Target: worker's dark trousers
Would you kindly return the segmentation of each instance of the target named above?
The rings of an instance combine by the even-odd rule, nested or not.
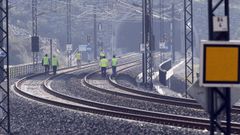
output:
[[[45,69],[45,73],[49,73],[49,65],[44,65]]]
[[[81,64],[80,60],[77,60],[77,65],[79,68]]]
[[[52,66],[53,70],[53,74],[56,75],[57,67],[58,66]]]
[[[112,66],[112,76],[115,77],[117,73],[116,72],[116,66]]]
[[[101,71],[102,77],[105,77],[106,75],[106,67],[101,67]]]

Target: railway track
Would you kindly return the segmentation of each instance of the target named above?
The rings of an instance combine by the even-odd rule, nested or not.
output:
[[[105,92],[116,95],[121,96],[138,99],[148,101],[160,103],[164,103],[173,105],[184,106],[189,106],[189,104],[192,104],[187,101],[183,102],[180,100],[174,101],[170,101],[166,99],[162,100],[163,99],[152,98],[152,96],[149,96],[147,94],[153,94],[154,93],[150,93],[141,91],[129,88],[124,86],[118,87],[119,84],[114,81],[111,76],[108,77],[108,81],[115,86],[116,84],[117,86],[117,87],[121,89],[123,88],[125,91],[126,87],[127,89],[131,89],[130,91],[126,91],[122,93],[118,91],[117,92],[112,90],[108,90],[97,86],[93,84],[89,83],[88,79],[92,78],[90,77],[92,76],[98,72],[98,71],[95,72],[88,74],[90,75],[85,76],[84,83],[89,87],[93,89],[96,89],[100,91]],[[193,121],[196,122],[194,125],[197,123],[208,123],[210,122],[206,119],[202,121],[195,120]],[[195,103],[190,106],[194,108],[199,108],[200,110],[200,106],[196,103]],[[195,119],[191,117],[186,117],[184,118],[189,118],[187,121],[191,122],[191,119]],[[120,71],[122,71],[129,68],[129,67],[128,67],[120,69]],[[169,113],[167,116],[161,116],[167,118],[168,118]],[[170,97],[170,99],[174,99],[174,97]],[[152,114],[151,114],[151,116],[157,116]],[[234,124],[238,125],[238,123],[231,124],[234,125]],[[143,95],[144,96],[139,96],[139,95]],[[160,94],[159,96],[162,97],[162,96]],[[163,97],[167,97],[168,96],[163,96]],[[180,99],[182,98],[178,98],[176,99]],[[134,65],[135,66],[139,64]],[[156,94],[155,94],[153,95],[158,95]],[[175,115],[174,115],[172,116],[177,116]],[[132,67],[134,66],[129,66]],[[141,93],[143,92],[144,94]],[[130,95],[128,94],[131,93]],[[146,94],[144,93],[148,93]],[[208,122],[206,122],[207,120]],[[136,95],[138,96],[135,96]],[[187,105],[184,105],[185,104]],[[224,122],[223,123],[224,125]]]
[[[127,87],[122,85],[116,82],[118,81],[113,78],[114,77],[109,76],[108,79],[109,83],[114,86],[122,90],[133,94],[133,96],[136,95],[140,95],[137,97],[136,98],[147,101],[167,104],[172,105],[176,105],[186,107],[190,107],[198,109],[202,109],[202,107],[195,101],[197,100],[192,99],[182,98],[167,96],[162,95],[148,92],[142,91],[132,88]],[[240,106],[234,106],[232,109],[232,113],[240,114]],[[125,95],[122,93],[114,93],[124,96],[128,96],[130,95]],[[121,72],[127,69],[128,68],[125,68],[120,70],[117,72]]]
[[[143,116],[145,115],[148,117],[154,117],[150,119],[154,120],[152,119],[157,118],[155,121],[148,121],[148,122],[159,123],[159,121],[157,120],[161,120],[160,123],[164,124],[168,124],[178,126],[184,126],[184,127],[188,125],[189,126],[187,123],[193,123],[193,126],[190,127],[194,128],[195,126],[198,127],[198,128],[202,126],[196,126],[198,122],[199,123],[202,124],[206,126],[205,129],[207,129],[209,121],[206,118],[205,120],[191,117],[181,116],[172,115],[170,114],[158,113],[147,111],[140,110],[131,108],[123,107],[118,107],[110,105],[111,106],[106,106],[106,103],[103,107],[102,104],[101,102],[100,106],[98,103],[97,106],[98,106],[106,108],[110,108],[114,110],[115,111],[126,113],[136,113],[134,114]],[[116,94],[112,91],[110,91],[92,84],[88,82],[89,77],[93,76],[94,74],[98,72],[98,71],[91,73],[84,77],[84,84],[93,89],[97,89],[104,92],[108,91],[108,93]],[[129,66],[128,66],[125,68],[133,67],[137,65],[139,65],[139,63],[130,62]],[[167,121],[160,119],[159,118],[165,118],[173,120],[171,122],[167,120]],[[93,104],[91,100],[90,102],[87,102],[87,104],[96,105],[94,102]],[[178,120],[180,120],[179,123],[181,124],[174,125],[176,124]],[[238,125],[237,123],[232,123],[237,125],[234,126],[238,127]],[[61,94],[57,96],[67,96]],[[78,98],[74,98],[74,100],[78,100]],[[186,125],[182,124],[185,123],[182,121],[186,121],[185,122]],[[120,69],[122,70],[126,69],[124,68]],[[72,96],[71,99],[73,98]],[[173,121],[176,120],[175,122]],[[204,129],[204,128],[200,128],[203,129]],[[127,116],[126,118],[128,118]],[[132,119],[131,117],[130,119]],[[139,120],[141,120],[140,118]],[[223,123],[224,125],[224,122]]]
[[[204,119],[200,119],[189,117],[179,116],[160,113],[156,113],[132,108],[122,107],[106,104],[96,102],[83,99],[76,98],[56,92],[50,87],[50,83],[52,79],[57,76],[50,77],[44,75],[31,75],[33,76],[26,77],[18,81],[15,85],[16,91],[20,94],[26,97],[42,102],[49,104],[71,109],[83,111],[104,115],[130,119],[149,122],[154,123],[159,123],[169,125],[184,127],[200,129],[209,129],[209,121]],[[36,85],[36,88],[43,88],[37,93],[29,93],[29,91],[24,91],[24,89],[28,89],[24,86],[24,82],[28,81],[35,78],[36,76],[39,81]],[[237,133],[240,132],[240,125],[236,123],[233,123],[233,133]],[[70,69],[62,70],[58,76],[64,73],[69,72],[75,72],[76,68],[74,69]],[[97,64],[93,64],[91,65],[86,65],[81,69],[86,69]],[[132,63],[128,65],[131,66],[136,65]],[[43,94],[45,96],[39,96]],[[39,77],[40,76],[40,80]]]
[[[202,108],[196,101],[191,99],[181,98],[166,96],[148,92],[142,91],[135,89],[127,87],[117,83],[117,81],[110,76],[108,78],[108,83],[109,83],[114,86],[109,88],[103,88],[106,87],[102,84],[107,83],[106,80],[102,80],[102,82],[96,83],[92,83],[90,78],[99,72],[100,71],[96,71],[94,72],[89,74],[85,76],[84,81],[85,85],[86,85],[91,88],[96,90],[114,95],[116,95],[128,98],[132,98],[140,100],[147,101],[155,103],[159,103],[177,106],[188,107],[188,108],[201,109],[202,111]],[[235,114],[240,114],[240,106],[234,106],[232,110],[232,113]],[[122,72],[125,70],[139,65],[139,63],[133,63],[133,66],[128,67],[119,69],[118,72]]]

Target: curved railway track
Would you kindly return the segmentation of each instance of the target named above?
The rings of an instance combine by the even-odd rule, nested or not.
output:
[[[148,92],[142,91],[132,88],[127,87],[120,84],[114,79],[110,76],[108,79],[109,83],[110,83],[116,87],[120,88],[121,89],[130,93],[132,93],[148,97],[156,98],[163,102],[167,104],[176,104],[180,106],[186,106],[195,108],[199,109],[203,108],[195,101],[197,100],[186,98],[182,98],[167,96],[162,95]],[[233,106],[232,112],[239,114],[240,114],[240,106]],[[154,103],[154,100],[153,101]]]
[[[117,117],[130,119],[149,122],[184,127],[200,129],[209,129],[209,120],[205,119],[200,119],[191,117],[171,115],[162,113],[158,113],[125,107],[121,107],[102,103],[91,101],[84,99],[75,98],[70,96],[59,93],[55,91],[50,87],[50,83],[56,76],[49,77],[50,76],[41,75],[33,75],[22,79],[15,83],[15,87],[17,92],[22,95],[29,98],[42,102],[49,104],[71,109],[83,111],[99,114]],[[35,78],[38,78],[38,82],[36,88],[43,88],[37,93],[28,93],[30,92],[23,89],[28,89],[24,85],[25,82],[30,81]],[[232,129],[233,133],[240,133],[240,125],[237,123],[233,123]],[[63,73],[58,74],[58,76],[64,73],[69,72],[74,72],[78,69],[67,69],[60,71]],[[128,68],[132,66],[139,64],[135,61],[137,63],[131,62],[133,63],[128,63]],[[93,64],[91,65],[86,65],[81,69],[86,69],[97,64]],[[84,81],[87,86],[92,87],[87,83]]]
[[[84,80],[84,84],[93,89],[103,92],[111,94],[125,97],[130,98],[138,99],[140,100],[152,102],[179,106],[188,107],[196,109],[201,109],[202,111],[202,107],[193,99],[180,98],[176,97],[166,96],[158,94],[142,91],[132,88],[127,87],[117,83],[117,81],[110,75],[108,78],[108,83],[109,83],[118,89],[116,91],[112,86],[112,90],[111,88],[105,89],[101,87],[103,83],[99,84],[95,84],[88,81],[93,76],[99,72],[101,71],[95,71],[85,76]],[[231,113],[240,114],[240,106],[234,106]],[[118,68],[118,72],[123,72],[123,71],[135,66],[136,66],[140,65],[136,63],[135,65],[134,62],[132,66],[119,69]]]
[[[134,95],[138,95],[139,96],[135,98],[141,99],[147,101],[161,103],[172,105],[176,105],[186,107],[190,107],[198,109],[202,109],[202,107],[195,101],[197,100],[192,99],[182,98],[167,96],[162,95],[148,92],[142,91],[132,88],[127,87],[122,85],[118,83],[117,82],[113,77],[109,76],[108,79],[109,83],[114,86],[122,90],[122,91],[126,91],[128,93],[132,93],[133,97]],[[234,113],[240,114],[240,106],[234,106],[232,110],[233,114]],[[122,96],[126,96],[128,97],[130,95],[126,95],[123,93],[114,93]],[[118,72],[121,72],[127,69],[128,68],[123,68],[125,69],[118,70]]]

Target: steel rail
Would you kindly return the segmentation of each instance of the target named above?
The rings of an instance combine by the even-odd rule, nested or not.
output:
[[[33,76],[26,77],[16,82],[15,87],[18,92],[19,93],[27,97],[41,102],[58,106],[71,109],[76,110],[87,112],[116,117],[128,119],[143,121],[147,122],[164,124],[168,125],[184,127],[198,129],[209,129],[209,120],[189,117],[183,116],[171,115],[162,113],[158,113],[136,109],[129,108],[125,107],[114,106],[112,105],[99,103],[97,102],[91,101],[75,98],[62,94],[58,93],[50,88],[48,84],[49,80],[51,77],[47,80],[46,79],[42,85],[43,85],[44,89],[53,95],[60,97],[67,100],[75,102],[80,104],[80,105],[76,105],[64,103],[42,98],[35,95],[32,95],[21,90],[21,86],[23,82],[27,80],[37,76],[38,75],[31,75]],[[236,123],[232,123],[233,125],[233,130],[232,128],[233,133],[239,133],[240,131],[240,125]],[[88,105],[87,107],[85,106],[79,106],[82,104],[84,105]],[[67,71],[70,72],[72,71]]]
[[[48,82],[54,78],[54,76],[50,78],[48,79],[50,80],[45,80],[44,85],[45,90],[49,93],[57,97],[71,101],[77,103],[86,105],[91,107],[95,107],[99,109],[103,109],[105,111],[109,111],[113,113],[114,114],[107,114],[101,113],[101,110],[97,110],[98,113],[111,116],[117,117],[130,119],[144,121],[154,123],[158,123],[175,126],[188,127],[199,129],[208,129],[208,126],[209,120],[205,119],[196,118],[185,116],[181,116],[170,114],[163,113],[159,113],[137,109],[130,108],[126,107],[121,107],[113,105],[102,103],[97,102],[84,99],[82,99],[66,95],[59,92],[54,91],[50,86]],[[240,124],[236,123],[232,123],[234,128],[233,132],[235,132],[235,128],[236,126],[236,131],[240,126]],[[138,119],[135,119],[135,115],[137,115]],[[119,113],[116,116],[115,112]],[[97,89],[104,89],[102,88],[98,88],[97,86]],[[143,119],[138,116],[144,117]],[[148,121],[147,118],[151,118]],[[126,64],[133,63],[131,62],[130,62]],[[135,65],[131,65],[130,67],[134,66]],[[223,124],[225,124],[224,121]],[[191,126],[188,125],[190,124]]]
[[[119,92],[117,93],[116,91],[115,95],[119,95],[127,97],[135,98],[152,102],[162,103],[172,105],[174,105],[186,107],[190,107],[198,109],[202,109],[201,105],[200,105],[195,101],[197,100],[192,99],[182,98],[167,96],[153,93],[137,90],[138,89],[128,87],[118,83],[117,82],[112,76],[109,76],[108,80],[110,84],[111,84],[116,87],[127,92],[139,95],[139,96],[134,95],[130,96]],[[240,106],[234,106],[232,110],[233,114],[234,113],[240,114]],[[117,71],[120,72],[121,72],[128,69],[126,68],[122,69]]]

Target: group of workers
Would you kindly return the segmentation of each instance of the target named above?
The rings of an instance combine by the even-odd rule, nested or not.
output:
[[[45,73],[48,74],[49,74],[49,72],[50,66],[51,66],[53,70],[53,74],[56,75],[57,71],[57,67],[59,66],[59,63],[57,58],[54,54],[51,60],[50,58],[49,58],[47,54],[45,54],[45,55],[42,59],[42,65],[43,65],[45,69]],[[76,58],[78,68],[79,66],[80,68],[80,59],[81,57],[80,52],[77,52],[75,56]]]
[[[106,75],[106,71],[108,67],[109,64],[107,63],[109,63],[107,58],[106,57],[105,53],[101,51],[100,54],[100,60],[99,65],[101,68],[101,73],[102,77],[105,77]],[[117,73],[116,70],[118,62],[118,60],[114,54],[113,57],[111,61],[112,71],[112,76],[115,77]]]
[[[51,66],[53,70],[53,74],[55,75],[57,71],[57,67],[59,66],[59,63],[57,58],[54,54],[51,60],[50,58],[49,58],[47,54],[46,53],[42,60],[42,64],[45,68],[45,73],[48,74],[49,74],[49,72],[50,66]]]
[[[49,72],[50,66],[51,66],[53,70],[53,74],[55,75],[57,71],[57,67],[59,66],[59,63],[57,58],[54,54],[51,60],[50,58],[49,58],[47,54],[46,53],[42,60],[42,64],[45,68],[45,73],[48,74],[49,74]],[[109,62],[107,58],[106,57],[105,53],[102,50],[100,53],[100,58],[99,65],[101,69],[101,75],[104,77],[106,77],[106,71],[109,65]],[[116,70],[118,62],[118,60],[114,54],[111,60],[112,71],[112,75],[114,78],[117,74]],[[75,57],[77,62],[77,66],[80,67],[81,63],[81,56],[80,52],[77,52],[75,55]]]

